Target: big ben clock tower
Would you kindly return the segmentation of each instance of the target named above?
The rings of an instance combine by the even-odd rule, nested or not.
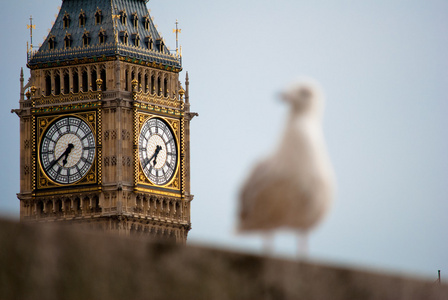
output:
[[[14,110],[20,118],[20,219],[26,222],[69,222],[123,234],[168,239],[185,244],[190,226],[190,165],[189,159],[190,121],[196,114],[190,112],[188,73],[184,90],[179,81],[179,74],[182,70],[180,54],[171,54],[153,23],[144,0],[100,0],[94,1],[64,0],[54,25],[41,47],[28,53],[28,65],[32,75],[25,85],[22,71],[20,109]]]

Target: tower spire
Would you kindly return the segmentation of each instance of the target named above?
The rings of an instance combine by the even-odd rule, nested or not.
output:
[[[179,55],[179,51],[178,38],[178,34],[181,33],[181,29],[178,28],[178,21],[176,18],[176,29],[173,29],[173,33],[176,33],[176,54]]]
[[[112,14],[113,26],[114,34],[115,44],[118,44],[118,35],[117,20],[120,19],[121,19],[121,15],[118,11],[117,6],[114,6],[113,8],[114,12]]]
[[[189,79],[188,70],[186,73],[186,79],[185,84],[186,88],[185,95],[185,101],[188,105],[189,103]]]
[[[35,27],[37,26],[33,25],[33,19],[31,14],[30,19],[30,23],[31,24],[27,25],[27,29],[30,29],[30,50],[32,53],[33,49],[33,40],[32,42],[33,34],[33,29],[37,28]]]
[[[21,68],[20,77],[20,101],[24,101],[24,78],[23,67]]]

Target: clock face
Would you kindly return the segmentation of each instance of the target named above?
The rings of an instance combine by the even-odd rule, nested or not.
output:
[[[78,182],[85,176],[92,166],[94,161],[96,152],[94,135],[89,125],[84,121],[78,117],[68,116],[59,119],[49,126],[43,136],[40,146],[40,161],[43,170],[48,177],[55,182],[61,184],[72,184]]]
[[[173,133],[167,123],[158,118],[151,118],[143,124],[139,137],[139,158],[141,166],[145,175],[153,184],[160,185],[165,185],[171,180],[175,172],[177,164],[177,152],[176,141]]]

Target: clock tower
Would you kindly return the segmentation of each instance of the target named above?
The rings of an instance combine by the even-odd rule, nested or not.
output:
[[[179,74],[182,70],[180,53],[170,51],[154,25],[144,0],[63,0],[62,6],[51,30],[40,48],[28,52],[28,65],[31,75],[26,85],[21,72],[20,109],[14,110],[20,119],[20,217],[23,222],[61,222],[81,225],[121,234],[166,239],[185,244],[190,227],[190,204],[193,198],[190,192],[190,121],[196,114],[190,112],[188,73],[186,77],[185,89],[180,85]]]

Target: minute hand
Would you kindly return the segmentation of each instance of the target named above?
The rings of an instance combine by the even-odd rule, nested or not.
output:
[[[64,166],[67,162],[66,158],[71,151],[74,146],[73,144],[68,144],[68,146],[66,150],[59,156],[59,158],[52,162],[47,168],[47,170],[51,169],[62,157],[65,157],[64,161],[63,159],[63,164]]]

